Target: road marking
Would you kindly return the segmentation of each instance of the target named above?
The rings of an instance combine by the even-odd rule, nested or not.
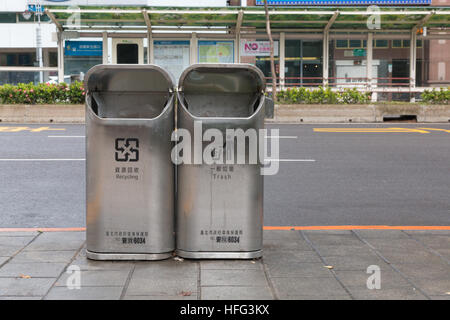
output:
[[[6,126],[4,127],[0,127],[0,132],[19,132],[26,131],[33,132],[52,131],[64,131],[67,129],[63,128],[59,128],[41,127],[36,128],[24,127],[16,127]]]
[[[420,129],[434,131],[441,131],[445,132],[450,133],[450,130],[448,130],[437,128],[418,128]]]
[[[313,128],[314,132],[319,132],[342,133],[418,133],[425,134],[430,133],[427,131],[419,129],[405,128],[395,128],[391,127],[389,128]]]
[[[87,159],[0,159],[0,161],[5,162],[25,162],[42,161],[84,161]]]
[[[299,137],[295,136],[265,136],[266,139],[296,139]]]
[[[57,136],[48,136],[48,138],[85,138],[85,136],[64,136],[61,135]]]
[[[264,162],[316,162],[316,160],[314,159],[265,159]]]
[[[450,231],[450,226],[397,226],[375,225],[343,225],[341,226],[264,226],[263,229],[266,230],[279,230],[284,231],[295,230],[299,231],[300,230],[416,230],[420,231],[429,230],[439,230]],[[39,232],[37,231],[46,232],[65,232],[82,231],[86,231],[86,227],[74,227],[70,228],[0,228],[0,232]]]

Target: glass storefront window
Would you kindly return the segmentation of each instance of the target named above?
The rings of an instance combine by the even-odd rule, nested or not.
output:
[[[358,45],[358,48],[350,48],[350,42],[355,40],[344,39],[337,39],[335,40],[331,40],[329,46],[330,59],[329,64],[329,84],[341,88],[360,87],[365,86],[367,81],[366,55],[365,49],[360,47],[367,44],[365,40],[356,40],[358,43],[354,42],[353,45]],[[336,44],[340,43],[343,44],[345,42],[349,43],[347,48],[341,48]],[[374,69],[373,73],[376,77],[376,72]]]
[[[286,40],[285,45],[286,54],[285,61],[285,84],[288,86],[303,86],[318,85],[322,83],[323,72],[322,71],[322,41],[318,40],[317,41],[309,40]]]

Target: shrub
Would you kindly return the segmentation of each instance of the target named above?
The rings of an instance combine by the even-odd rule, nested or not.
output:
[[[82,82],[75,82],[70,85],[65,83],[57,84],[50,84],[42,83],[35,85],[33,83],[25,84],[22,83],[15,86],[6,84],[0,87],[0,102],[4,104],[80,104],[84,104],[85,94],[84,88]]]
[[[345,89],[341,91],[333,91],[328,87],[320,87],[310,90],[304,87],[300,87],[296,88],[288,88],[277,93],[277,98],[280,103],[291,104],[334,104],[338,103],[349,104],[368,103],[370,100],[370,93],[364,93],[360,92],[356,89]]]
[[[423,101],[427,103],[434,104],[450,104],[450,87],[446,88],[441,88],[438,90],[432,89],[434,90],[425,90],[422,94],[421,96]]]

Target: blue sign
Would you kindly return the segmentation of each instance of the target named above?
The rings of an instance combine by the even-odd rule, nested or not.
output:
[[[28,5],[28,11],[35,13],[43,13],[45,10],[44,6],[30,5]]]
[[[431,4],[431,0],[311,0],[291,1],[267,0],[268,5],[275,6],[287,6],[310,5],[372,5],[376,4],[383,5],[418,5]],[[256,0],[256,5],[263,6],[264,4],[264,0]]]
[[[100,41],[65,41],[65,55],[68,56],[102,56],[103,52],[103,43]]]

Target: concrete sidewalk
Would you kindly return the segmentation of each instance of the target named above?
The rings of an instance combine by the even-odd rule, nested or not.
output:
[[[332,230],[328,231],[264,231],[264,258],[252,261],[196,261],[177,259],[155,262],[100,262],[87,260],[85,256],[85,232],[0,232],[0,299],[181,299],[185,300],[208,299],[382,299],[450,299],[450,231],[354,230]],[[380,266],[381,289],[367,289],[367,280],[373,274],[367,273],[367,268],[372,265]],[[80,269],[81,289],[69,289],[66,284],[72,275],[66,272],[71,265]]]

